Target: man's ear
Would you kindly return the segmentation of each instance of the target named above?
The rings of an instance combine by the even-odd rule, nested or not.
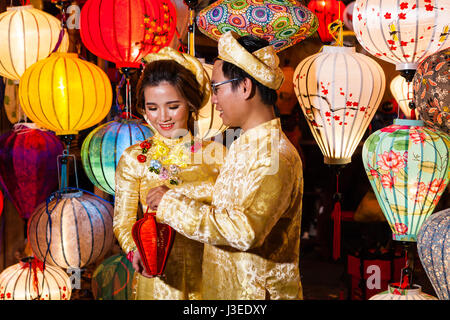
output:
[[[243,78],[245,79],[241,82],[241,86],[243,94],[244,99],[246,99],[246,100],[252,97],[254,93],[254,87],[252,81],[248,78]]]

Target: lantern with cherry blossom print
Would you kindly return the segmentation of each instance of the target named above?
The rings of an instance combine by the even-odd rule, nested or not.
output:
[[[394,77],[390,84],[390,89],[393,96],[397,102],[401,110],[407,119],[415,120],[415,111],[412,111],[416,108],[410,108],[410,104],[413,103],[413,87],[411,82],[407,82],[401,75],[396,75],[398,76]]]
[[[353,26],[358,41],[369,53],[381,59],[396,65],[396,67],[408,81],[411,81],[418,64],[425,57],[449,45],[450,41],[448,35],[450,19],[450,0],[356,0],[353,16]]]
[[[319,25],[317,30],[320,40],[324,43],[331,43],[334,39],[329,31],[329,25],[338,19],[342,21],[344,15],[345,5],[342,1],[332,0],[313,0],[308,3],[308,8],[318,17]]]
[[[425,126],[422,120],[395,119],[394,124],[381,129],[373,133],[364,143],[362,155],[364,166],[370,182],[381,208],[391,228],[394,240],[415,242],[419,231],[424,222],[432,213],[449,181],[449,160],[450,136],[440,131]]]

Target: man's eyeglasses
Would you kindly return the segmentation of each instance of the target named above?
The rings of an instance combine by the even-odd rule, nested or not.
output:
[[[217,87],[230,82],[236,81],[242,79],[240,78],[234,78],[232,79],[231,79],[216,83],[211,83],[211,87],[212,91],[213,94],[217,94]]]

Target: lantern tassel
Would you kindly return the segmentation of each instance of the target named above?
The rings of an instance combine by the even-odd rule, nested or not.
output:
[[[340,258],[341,244],[341,215],[342,217],[339,189],[339,172],[336,175],[336,192],[334,195],[335,204],[332,212],[331,217],[334,222],[333,237],[333,259],[336,260]]]

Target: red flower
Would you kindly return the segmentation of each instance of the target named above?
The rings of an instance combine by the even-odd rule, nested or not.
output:
[[[328,94],[328,90],[324,89],[323,88],[322,92],[325,96],[326,95]]]
[[[391,176],[390,174],[383,174],[381,177],[381,184],[382,184],[384,188],[392,189],[393,185],[394,186],[396,178],[395,176]]]
[[[385,19],[391,19],[391,13],[388,13],[388,12],[384,15]]]
[[[361,107],[360,110],[361,111],[363,112],[367,109],[365,107]]]
[[[341,118],[339,116],[335,116],[333,117],[335,120],[339,120]]]
[[[427,11],[433,11],[434,7],[433,5],[429,4],[428,3],[425,7]]]
[[[143,163],[145,162],[147,158],[146,156],[141,154],[142,155],[138,155],[137,158],[137,160],[142,163]]]
[[[149,149],[151,146],[151,142],[145,141],[143,141],[140,145],[141,148],[144,149]]]
[[[400,9],[402,9],[403,10],[408,8],[408,3],[407,2],[404,2],[400,3]]]
[[[401,46],[405,46],[409,43],[405,41],[401,41],[400,44]]]
[[[358,14],[358,19],[361,20],[362,19],[362,15],[360,14]]]
[[[403,223],[395,223],[394,227],[395,227],[396,232],[399,234],[406,234],[407,230],[408,232],[408,227]]]
[[[331,115],[331,113],[329,112],[325,112],[325,116],[330,117]]]
[[[359,105],[359,103],[358,102],[354,102],[351,104],[355,107]]]
[[[446,185],[444,179],[435,179],[431,182],[430,187],[430,192],[439,194],[440,193],[444,192]]]
[[[397,48],[398,47],[392,46],[391,45],[390,50],[395,51]]]
[[[386,151],[382,154],[379,154],[380,160],[376,162],[380,167],[381,170],[387,171],[391,170],[394,172],[398,172],[403,168],[406,166],[403,156],[399,153],[391,151],[387,152]]]
[[[409,138],[413,141],[414,144],[424,144],[427,137],[425,133],[424,132],[420,132],[415,129],[411,129],[409,134]]]
[[[399,13],[398,16],[399,19],[406,19],[406,13]]]
[[[393,40],[387,40],[388,44],[393,45],[395,44],[395,41]]]
[[[372,169],[370,171],[371,176],[375,177],[376,179],[379,175],[378,172],[376,170]]]
[[[6,295],[8,299],[11,298],[11,293],[8,292]]]
[[[352,102],[351,101],[347,101],[346,104],[346,106],[350,106],[348,107],[352,106]]]

